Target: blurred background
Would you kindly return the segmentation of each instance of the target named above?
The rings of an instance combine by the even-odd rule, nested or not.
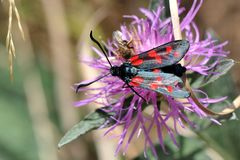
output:
[[[68,130],[88,113],[92,110],[89,106],[78,108],[73,107],[73,102],[83,98],[82,94],[76,94],[70,87],[75,83],[87,78],[84,74],[78,58],[85,54],[90,54],[90,47],[89,34],[90,30],[94,30],[96,37],[105,41],[112,36],[112,32],[118,29],[120,25],[129,21],[123,19],[121,15],[135,15],[142,16],[138,10],[141,6],[147,8],[149,1],[145,0],[36,0],[17,0],[16,4],[19,10],[26,40],[22,40],[21,35],[17,27],[15,17],[13,23],[14,41],[16,49],[16,57],[14,60],[14,80],[11,82],[9,75],[8,62],[8,56],[5,43],[8,21],[8,1],[0,1],[0,160],[93,160],[132,159],[137,155],[141,153],[142,149],[133,144],[125,157],[117,156],[114,157],[114,150],[116,145],[116,141],[103,136],[103,131],[94,131],[67,145],[60,149],[57,148],[57,143],[67,130]],[[219,37],[220,41],[230,41],[226,48],[232,53],[228,56],[239,61],[240,41],[240,0],[205,0],[195,20],[200,27],[202,32],[212,28]],[[231,159],[235,160],[240,159],[239,147],[240,137],[239,132],[240,130],[239,121],[232,121],[220,127],[214,126],[206,130],[205,142],[197,154],[204,153],[204,156],[198,156],[194,155],[192,159],[200,159],[205,156],[211,159]],[[234,86],[234,92],[239,93],[240,87],[240,75],[239,65],[235,65],[228,76],[228,81],[224,81],[224,85]],[[196,139],[190,141],[180,137],[180,142],[201,145]],[[185,0],[183,4],[188,9],[191,5],[190,1]],[[186,144],[183,153],[193,147]],[[173,155],[182,155],[175,151]]]

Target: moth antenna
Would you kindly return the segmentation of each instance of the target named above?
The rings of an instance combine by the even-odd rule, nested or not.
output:
[[[85,87],[92,84],[93,83],[94,83],[107,76],[111,74],[109,73],[106,74],[100,77],[95,80],[88,83],[80,84],[78,85],[76,89],[76,92],[77,94],[80,88]]]
[[[107,60],[111,67],[112,67],[112,65],[109,60],[106,53],[99,42],[93,37],[92,32],[91,30],[90,35],[90,37],[92,41],[96,43],[101,50],[105,56]]]

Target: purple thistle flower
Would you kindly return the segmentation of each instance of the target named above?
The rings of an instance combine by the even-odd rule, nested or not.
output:
[[[88,93],[88,98],[78,102],[75,105],[79,107],[95,101],[98,99],[105,99],[102,101],[96,103],[100,103],[104,106],[109,106],[109,108],[104,111],[109,112],[113,112],[116,114],[111,118],[115,123],[107,130],[106,135],[120,125],[123,127],[123,131],[119,136],[119,142],[116,151],[117,154],[123,146],[124,153],[127,149],[129,144],[134,136],[139,136],[139,134],[143,134],[145,138],[145,147],[149,146],[156,157],[158,153],[154,147],[154,143],[151,138],[149,133],[155,128],[158,136],[159,142],[164,152],[167,152],[164,146],[164,140],[163,129],[166,131],[176,146],[177,144],[174,134],[177,133],[177,126],[185,127],[183,121],[194,128],[194,125],[183,112],[187,112],[194,113],[201,118],[208,118],[214,122],[219,123],[208,116],[205,112],[201,110],[191,97],[185,99],[181,101],[170,96],[164,95],[161,96],[162,100],[166,101],[170,107],[163,113],[159,111],[160,105],[159,93],[141,88],[133,88],[145,98],[152,109],[151,116],[143,113],[146,105],[143,99],[137,95],[129,88],[124,88],[122,87],[124,83],[121,79],[110,75],[98,80],[104,84],[103,86],[96,88],[85,87],[80,89],[80,91],[96,91],[93,93]],[[180,25],[184,38],[188,40],[190,44],[190,47],[184,58],[187,72],[196,72],[204,76],[211,74],[219,74],[217,73],[212,73],[212,68],[216,67],[220,62],[221,58],[227,56],[228,52],[224,51],[223,47],[228,43],[226,42],[217,45],[217,41],[208,33],[206,38],[203,40],[200,39],[200,34],[197,25],[192,21],[202,4],[202,0],[194,0],[191,8],[182,21]],[[130,26],[123,25],[120,27],[120,31],[122,39],[128,41],[133,41],[134,54],[138,54],[163,44],[174,40],[171,21],[170,18],[162,20],[159,18],[164,11],[164,6],[159,6],[156,11],[149,11],[151,10],[141,8],[140,11],[147,17],[143,18],[140,18],[134,15],[123,17],[132,19],[132,22]],[[100,76],[95,79],[95,80],[104,75],[108,74],[110,67],[102,53],[97,49],[92,47],[99,57],[100,58],[86,59],[83,62],[101,72]],[[120,65],[126,60],[114,54],[112,54],[117,52],[119,42],[115,39],[108,41],[108,56],[111,61],[112,65]],[[209,98],[207,94],[196,87],[193,92],[203,95],[198,100],[206,107],[213,103],[217,103],[226,99],[226,97],[215,99]],[[167,126],[167,122],[171,119],[174,123],[174,127]],[[125,101],[131,97],[129,106],[124,105]],[[180,7],[179,14],[181,14],[185,9]],[[81,85],[92,81],[80,82]],[[211,61],[213,57],[215,61]],[[122,145],[126,142],[125,146]]]

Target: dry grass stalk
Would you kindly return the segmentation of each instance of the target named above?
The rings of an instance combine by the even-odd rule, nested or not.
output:
[[[12,34],[12,24],[13,14],[15,14],[17,21],[18,27],[22,36],[23,39],[25,39],[24,34],[22,27],[19,13],[14,0],[8,0],[9,4],[9,13],[8,26],[8,30],[6,38],[6,45],[9,56],[9,68],[11,81],[13,78],[13,58],[16,57],[15,52],[15,47]]]

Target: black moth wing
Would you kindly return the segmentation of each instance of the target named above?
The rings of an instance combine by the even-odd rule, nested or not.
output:
[[[177,40],[162,45],[152,49],[144,52],[137,55],[132,56],[128,61],[131,65],[140,69],[147,69],[161,68],[167,66],[169,66],[175,64],[181,60],[184,56],[188,50],[190,46],[188,41],[186,40]]]
[[[183,82],[181,79],[173,74],[166,73],[162,72],[156,72],[140,70],[136,76],[132,78],[130,82],[129,81],[129,85],[135,87],[139,87],[155,91],[165,95],[168,95],[177,98],[185,98],[189,97],[189,92],[188,92],[183,88],[180,87],[180,86]]]

